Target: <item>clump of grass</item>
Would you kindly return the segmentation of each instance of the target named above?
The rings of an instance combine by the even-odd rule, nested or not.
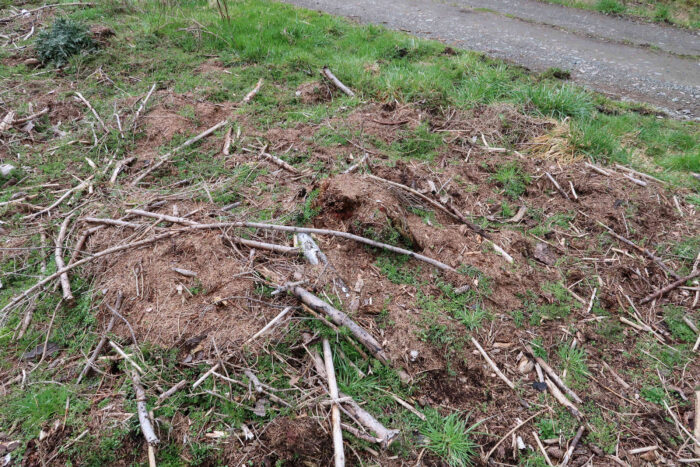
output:
[[[476,426],[467,427],[467,423],[456,411],[445,417],[441,416],[437,411],[431,409],[426,412],[426,421],[419,431],[427,440],[427,449],[436,455],[451,467],[460,467],[473,465],[473,459],[476,454],[478,446],[471,437],[471,433]]]
[[[95,44],[89,34],[87,27],[83,24],[70,19],[62,18],[58,18],[48,30],[42,32],[37,36],[36,45],[36,49],[39,60],[44,64],[52,63],[57,67],[65,66],[71,56],[81,53],[86,53],[95,49]]]
[[[613,15],[621,14],[625,12],[626,8],[623,4],[616,0],[598,0],[595,6],[596,10],[602,13],[607,14],[615,14]]]
[[[696,336],[693,330],[687,325],[683,319],[685,312],[683,308],[670,305],[665,307],[664,308],[664,320],[674,338],[683,342],[694,343],[696,339]]]
[[[586,353],[580,348],[573,348],[569,345],[562,345],[556,353],[561,361],[561,365],[566,374],[565,381],[568,384],[573,382],[579,384],[585,382],[588,375],[589,374],[586,362]]]
[[[671,23],[671,13],[668,5],[659,4],[654,11],[653,15],[653,19],[658,22],[664,22]]]
[[[555,87],[541,83],[541,84],[525,87],[518,95],[519,99],[525,103],[533,105],[541,114],[560,119],[567,117],[586,118],[592,114],[594,107],[591,99],[588,94],[576,87],[571,85],[566,85]]]
[[[501,165],[498,169],[489,179],[498,183],[503,189],[504,194],[514,200],[519,198],[526,190],[531,180],[530,175],[522,170],[522,168],[515,161]]]
[[[376,264],[384,275],[392,282],[396,284],[400,284],[417,285],[417,279],[416,274],[420,273],[420,267],[412,268],[408,265],[409,257],[404,255],[399,255],[388,253],[384,253],[377,258]]]

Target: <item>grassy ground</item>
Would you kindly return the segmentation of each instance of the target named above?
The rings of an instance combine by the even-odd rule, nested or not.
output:
[[[0,203],[27,196],[33,205],[47,206],[58,196],[47,183],[72,186],[75,179],[96,175],[97,199],[88,214],[108,214],[134,204],[140,194],[118,184],[116,190],[101,193],[109,174],[96,173],[90,161],[100,166],[144,150],[145,132],[116,131],[115,109],[125,116],[156,81],[167,109],[167,93],[189,96],[187,105],[172,108],[187,126],[153,151],[163,154],[205,125],[199,103],[213,108],[239,101],[262,77],[266,84],[250,106],[232,111],[246,126],[262,131],[306,125],[320,126],[309,138],[321,148],[349,148],[357,140],[387,155],[387,168],[406,160],[435,168],[450,146],[442,135],[427,124],[400,130],[401,138],[390,143],[365,137],[354,127],[330,121],[347,118],[366,101],[412,103],[423,112],[442,117],[486,105],[511,104],[525,116],[548,119],[560,133],[544,136],[548,141],[559,140],[558,161],[584,159],[604,165],[619,162],[666,180],[687,206],[700,206],[696,181],[689,172],[700,172],[699,124],[662,119],[646,107],[616,102],[551,77],[554,73],[537,76],[484,57],[374,26],[358,26],[340,19],[279,4],[252,0],[227,4],[230,20],[222,20],[217,9],[198,0],[175,4],[107,2],[83,10],[61,9],[61,13],[80,22],[110,26],[117,35],[91,53],[72,57],[64,70],[33,69],[22,62],[33,55],[33,38],[17,44],[27,49],[1,49],[2,116],[10,110],[26,116],[30,102],[48,99],[67,113],[56,121],[39,120],[29,140],[13,129],[3,141],[2,161],[20,166],[19,173],[4,180]],[[98,340],[96,312],[106,300],[88,273],[70,277],[76,304],[62,303],[57,292],[36,297],[32,324],[22,339],[14,339],[23,314],[12,313],[0,329],[0,351],[3,385],[0,427],[23,443],[12,459],[49,452],[78,466],[144,461],[138,421],[132,417],[136,404],[125,362],[102,362],[102,372],[77,385],[56,370],[67,364],[73,373]],[[568,383],[582,392],[590,384],[587,356],[567,340],[548,339],[546,324],[574,318],[581,307],[559,281],[545,281],[511,310],[491,309],[492,281],[480,269],[464,267],[463,274],[478,285],[460,295],[436,273],[388,254],[371,263],[392,284],[412,292],[420,341],[443,351],[448,373],[457,375],[469,342],[464,330],[477,332],[502,319],[535,335],[531,343],[565,375]],[[360,357],[356,349],[320,323],[299,321],[264,354],[241,353],[239,365],[255,366],[260,378],[281,392],[292,388],[287,366],[295,368],[302,331],[332,338],[340,352],[334,356],[340,386],[384,422],[416,437],[395,443],[386,458],[415,460],[416,438],[432,458],[464,466],[478,455],[476,418],[493,410],[485,401],[470,418],[459,410],[420,407],[425,420],[397,405],[391,394],[416,401],[422,388],[402,385],[396,371]],[[296,207],[284,209],[288,189],[267,178],[271,170],[259,165],[233,164],[219,157],[219,147],[202,145],[180,152],[171,170],[158,177],[152,191],[164,197],[176,193],[171,185],[185,179],[193,188],[192,201],[223,205],[242,199],[240,194],[257,190],[276,202],[245,212],[253,219],[308,225],[318,214],[316,188]],[[160,465],[226,463],[226,450],[203,435],[236,429],[244,422],[262,426],[293,414],[289,408],[274,408],[262,416],[250,414],[248,391],[230,388],[229,400],[222,401],[210,392],[219,389],[210,378],[195,394],[178,393],[157,410],[162,432],[170,433],[157,453]],[[53,217],[43,226],[24,223],[23,214],[8,204],[0,206],[7,240],[23,240],[20,254],[11,246],[3,250],[0,306],[57,268],[51,254],[46,261],[40,250],[42,231],[56,232],[61,220]],[[680,374],[691,361],[692,332],[682,320],[683,311],[668,307],[662,317],[676,340],[664,347],[651,336],[641,337],[629,351],[631,359],[660,369],[667,378]],[[502,218],[513,216],[522,198],[536,182],[523,164],[482,159],[480,165],[495,188],[483,203],[499,207]],[[193,382],[208,366],[180,366],[176,348],[145,343],[132,349],[142,365],[152,370],[143,378],[148,388],[166,389],[182,379]],[[299,85],[318,80],[318,70],[326,64],[360,96],[308,104],[294,96]],[[582,408],[591,422],[587,440],[609,455],[614,452],[619,422],[593,403]],[[539,222],[527,228],[513,227],[513,232],[545,237],[559,230],[573,236],[574,212],[548,217],[533,207],[528,213]],[[624,377],[643,386],[640,396],[661,411],[663,401],[671,401],[662,377],[632,366]],[[671,243],[646,246],[660,249],[687,274],[698,251],[698,236],[684,232]],[[563,409],[535,418],[540,438],[573,437],[578,421]],[[308,154],[282,153],[278,153],[319,180],[340,171],[344,156],[335,156],[331,170]],[[47,334],[62,351],[61,361],[47,359],[36,365],[21,360],[22,354],[42,344]],[[73,91],[80,90],[111,128],[103,137],[96,121],[76,119],[85,109],[71,99]],[[377,330],[392,329],[392,296],[386,296],[374,319]],[[618,323],[596,327],[596,340],[618,344],[625,333]],[[85,191],[68,200],[58,211],[83,213],[83,201],[93,195]],[[373,234],[385,241],[405,244],[405,232],[396,226]],[[208,295],[207,285],[192,280],[187,289],[193,300]],[[40,428],[60,440],[61,448],[35,442]],[[435,212],[412,208],[425,224],[441,226]],[[519,460],[525,465],[543,465],[544,458],[533,451]],[[492,143],[523,151],[512,134]],[[269,286],[257,285],[256,298],[272,300]],[[489,229],[496,223],[485,214],[474,220]],[[214,61],[221,70],[214,76],[200,71]],[[480,188],[455,179],[464,193]],[[600,252],[612,247],[601,233]],[[372,448],[364,441],[353,440],[357,449]],[[95,412],[110,414],[103,421],[91,418]],[[594,307],[596,317],[607,316],[605,309]],[[39,28],[48,28],[53,18],[47,16]],[[645,207],[629,205],[628,216]],[[499,436],[480,433],[486,443]],[[534,299],[541,294],[547,297],[546,306]],[[561,269],[584,267],[572,263]],[[188,426],[176,422],[186,416]],[[11,22],[5,32],[15,33]],[[536,403],[546,403],[542,393]]]
[[[695,0],[634,0],[630,1],[608,0],[544,0],[544,1],[571,7],[598,11],[605,14],[626,16],[695,29],[700,28],[700,7]]]

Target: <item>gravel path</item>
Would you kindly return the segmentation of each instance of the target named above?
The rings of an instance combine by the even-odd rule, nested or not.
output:
[[[653,104],[676,117],[700,119],[700,34],[692,31],[610,17],[592,12],[566,8],[530,0],[452,0],[448,3],[435,0],[355,0],[351,2],[336,0],[282,0],[296,5],[352,18],[360,22],[381,24],[429,38],[436,39],[467,49],[475,50],[539,71],[554,67],[570,71],[574,80],[591,88],[621,98]]]

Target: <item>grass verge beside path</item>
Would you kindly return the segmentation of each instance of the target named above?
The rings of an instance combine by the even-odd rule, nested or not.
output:
[[[542,1],[571,7],[596,11],[606,14],[632,17],[694,29],[700,28],[700,4],[695,0],[635,0],[631,1],[621,0],[542,0]]]

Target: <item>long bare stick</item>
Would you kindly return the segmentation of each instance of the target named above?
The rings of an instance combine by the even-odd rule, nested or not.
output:
[[[260,78],[257,83],[255,87],[248,93],[246,95],[241,101],[241,104],[245,104],[251,101],[257,94],[261,88],[263,83],[263,79],[261,78]]]
[[[694,429],[694,435],[696,440],[700,440],[700,387],[697,387],[695,391],[695,406]],[[700,444],[696,444],[695,449],[695,454],[700,457]]]
[[[512,389],[515,389],[515,385],[505,376],[498,367],[489,356],[479,343],[474,337],[470,337],[472,342],[490,366],[499,377],[501,379]]]
[[[108,133],[109,131],[104,122],[96,111],[92,106],[88,100],[79,92],[75,90],[75,95],[84,103],[93,114],[103,129],[105,133]]]
[[[160,442],[154,430],[150,420],[146,403],[146,395],[138,374],[132,371],[131,374],[133,385],[137,403],[137,411],[142,433],[148,445],[152,446],[156,445]]]
[[[688,281],[700,276],[700,270],[699,270],[684,277],[679,279],[672,283],[662,288],[642,299],[639,303],[644,304],[650,301],[663,295]]]
[[[549,172],[545,172],[545,174],[552,184],[554,185],[558,192],[568,200],[570,200],[570,198],[568,195],[562,188],[556,180]]]
[[[526,350],[536,361],[542,368],[558,386],[578,403],[580,404],[584,402],[570,389],[564,383],[549,365],[541,358],[536,355],[533,350],[529,345],[524,345]]]
[[[331,411],[332,427],[334,450],[334,463],[336,467],[344,467],[345,463],[345,457],[343,449],[342,430],[340,424],[340,410],[337,401],[339,397],[332,356],[330,345],[328,339],[323,338],[323,346],[326,376],[328,381],[329,391],[332,402]]]
[[[57,269],[61,269],[65,268],[65,265],[63,257],[63,243],[65,240],[68,226],[72,217],[72,214],[66,217],[62,223],[59,233],[55,243],[55,260]],[[70,304],[74,302],[74,298],[72,294],[69,279],[67,273],[62,273],[59,278],[63,294],[63,299]]]
[[[584,431],[585,427],[584,425],[581,425],[577,431],[564,457],[560,466],[565,467],[571,459],[571,457]]]
[[[532,434],[535,439],[538,446],[546,461],[549,466],[553,466],[554,465],[551,461],[548,454],[545,449],[536,431],[532,431]]]
[[[298,176],[300,173],[297,169],[289,164],[283,160],[277,157],[266,152],[266,146],[260,151],[260,156],[287,171]]]
[[[519,423],[501,438],[492,448],[486,455],[482,461],[487,465],[488,460],[502,442],[521,427],[536,417],[542,414],[545,410],[541,410],[525,420]]]
[[[121,161],[117,163],[113,171],[108,184],[114,184],[121,170],[125,167],[134,162],[137,159],[134,155]]]
[[[26,216],[22,219],[26,220],[34,218],[49,212],[53,209],[59,205],[73,193],[81,190],[88,186],[90,181],[92,180],[93,176],[90,177],[75,187],[68,190],[58,199],[52,204],[48,207],[41,210],[35,213]]]
[[[105,256],[121,251],[146,245],[162,239],[170,237],[181,232],[177,231],[171,231],[158,235],[148,239],[117,246],[103,250],[89,257],[79,260],[72,264],[70,264],[41,280],[14,298],[0,310],[0,318],[6,313],[27,297],[33,292],[43,287],[48,283],[54,280],[64,273],[68,272],[73,269],[84,264]]]
[[[115,323],[116,317],[113,313],[103,334],[103,335],[78,377],[76,384],[80,384],[82,380],[87,374],[93,366],[95,361],[108,339],[107,335],[112,329]],[[119,290],[114,307],[118,311],[121,307],[123,298],[123,294]]]
[[[158,405],[178,391],[183,388],[187,385],[187,380],[183,379],[166,391],[161,394],[156,401],[156,405]]]
[[[250,240],[237,237],[231,237],[226,235],[222,237],[222,241],[229,246],[233,246],[233,244],[239,244],[258,249],[263,249],[286,255],[299,255],[299,249],[294,247]]]
[[[681,278],[676,273],[669,269],[661,259],[652,253],[648,250],[637,245],[631,241],[622,236],[618,234],[611,228],[601,222],[597,222],[601,226],[612,236],[631,247],[641,252],[651,259],[663,270],[677,280]]]
[[[129,363],[141,374],[145,373],[143,369],[112,340],[108,340],[109,345],[125,360]]]
[[[347,327],[356,339],[361,343],[378,359],[384,363],[390,363],[390,358],[385,353],[382,347],[369,332],[357,324],[344,313],[317,297],[300,286],[295,286],[290,291],[300,300],[312,309],[329,317],[336,325]]]
[[[132,130],[136,126],[139,116],[141,112],[145,107],[149,99],[156,88],[156,83],[154,83],[150,89],[146,96],[142,101],[139,107],[135,113],[132,121],[131,126]]]
[[[321,74],[328,79],[339,89],[348,96],[353,97],[355,96],[355,93],[349,88],[345,85],[332,73],[328,67],[323,67]]]
[[[244,345],[251,342],[271,328],[275,325],[287,315],[293,308],[291,307],[286,307],[276,316],[259,331],[245,342]]]
[[[210,135],[220,128],[229,123],[228,120],[222,120],[217,124],[185,142],[171,151],[160,157],[159,161],[144,170],[132,181],[131,185],[134,186],[138,184],[141,180],[168,161],[175,153],[189,146]]]
[[[304,233],[335,236],[352,240],[375,247],[385,249],[399,254],[403,254],[430,264],[440,269],[455,272],[455,269],[441,262],[417,253],[398,247],[379,242],[356,235],[344,232],[324,229],[298,227],[281,225],[250,222],[238,222],[203,224],[193,224],[191,220],[135,209],[127,210],[128,213],[189,225],[191,229],[218,229],[238,227],[245,227],[299,233]]]

